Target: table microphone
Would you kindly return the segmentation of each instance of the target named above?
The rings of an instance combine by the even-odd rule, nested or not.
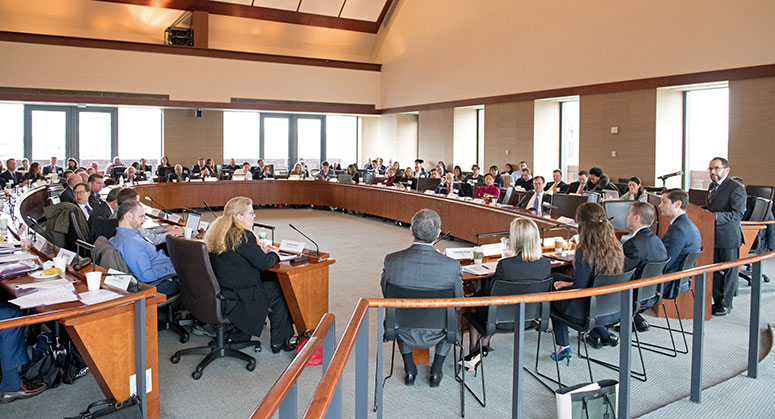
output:
[[[213,215],[216,220],[218,217],[209,205],[208,205],[204,200],[202,201],[206,209]]]
[[[451,235],[451,231],[449,231],[445,233],[437,238],[432,244],[432,245],[436,245],[440,241],[448,239]]]
[[[316,256],[320,256],[319,248],[316,242],[313,240],[308,236],[302,232],[297,228],[291,224],[289,222],[289,226],[311,242],[316,246]]]
[[[166,208],[149,196],[145,196],[145,200],[146,200],[152,203],[156,204],[156,206],[160,207],[164,215],[163,218],[165,220],[169,219],[168,218],[168,216]]]

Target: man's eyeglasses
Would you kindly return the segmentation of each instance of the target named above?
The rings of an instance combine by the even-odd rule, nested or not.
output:
[[[722,167],[724,166],[718,166],[714,167],[708,167],[708,169],[706,169],[710,172],[717,171],[721,171],[726,168]]]
[[[87,194],[88,192],[83,190],[81,191],[75,191],[74,194]]]

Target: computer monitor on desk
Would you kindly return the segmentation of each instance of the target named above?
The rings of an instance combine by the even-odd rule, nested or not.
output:
[[[373,171],[367,171],[362,175],[363,183],[368,184],[374,184],[375,172]]]
[[[555,207],[552,211],[552,217],[558,217],[562,216],[570,218],[575,218],[576,210],[579,206],[587,201],[588,197],[584,195],[570,194],[552,194],[551,205]]]
[[[440,178],[419,178],[415,183],[417,191],[422,192],[426,190],[433,190],[440,184],[441,180]]]
[[[117,179],[123,176],[125,171],[126,171],[126,167],[124,166],[115,166],[111,168],[110,178]]]
[[[198,232],[201,219],[201,214],[193,212],[189,212],[186,221],[185,228],[189,228],[193,231]]]

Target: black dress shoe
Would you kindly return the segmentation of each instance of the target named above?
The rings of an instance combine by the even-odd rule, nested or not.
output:
[[[407,373],[405,377],[405,385],[410,386],[414,385],[416,377],[416,373]]]
[[[24,380],[20,390],[15,392],[4,392],[0,391],[0,404],[10,403],[11,402],[18,399],[27,399],[35,396],[43,392],[47,388],[46,384],[42,382],[37,384],[32,384]]]
[[[270,345],[270,346],[272,353],[278,353],[282,350],[288,352],[293,351],[297,348],[295,343],[290,343],[286,341],[281,344],[274,344]]]
[[[601,339],[597,337],[594,337],[590,335],[585,335],[585,340],[586,344],[596,349],[598,349],[602,347]]]
[[[650,327],[649,323],[644,319],[641,322],[635,321],[635,328],[639,333],[643,333],[648,331]],[[617,325],[612,329],[618,333],[620,332],[621,325]]]
[[[712,310],[712,315],[717,316],[724,316],[730,313],[731,313],[732,309],[731,307],[718,306]]]
[[[431,374],[430,377],[430,387],[439,387],[440,383],[441,382],[443,377],[443,373],[439,372],[438,374]]]
[[[619,340],[618,336],[612,334],[611,333],[607,339],[601,339],[600,341],[602,345],[607,346],[614,347],[618,345],[619,344]]]

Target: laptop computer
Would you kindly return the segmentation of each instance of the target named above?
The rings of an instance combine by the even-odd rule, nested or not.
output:
[[[199,230],[199,227],[201,219],[201,214],[192,212],[189,212],[187,218],[185,226],[185,228],[189,228],[196,232],[197,231]]]
[[[352,182],[352,176],[347,174],[340,174],[336,176],[339,183],[346,183],[348,184]]]

